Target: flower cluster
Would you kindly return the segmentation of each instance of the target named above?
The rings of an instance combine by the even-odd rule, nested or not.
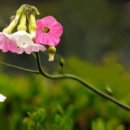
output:
[[[39,13],[36,7],[29,5],[23,5],[17,10],[16,15],[12,22],[0,33],[0,48],[3,52],[7,52],[9,51],[13,53],[21,54],[23,53],[30,54],[33,52],[45,51],[46,49],[44,45],[48,45],[48,46],[53,49],[47,49],[50,50],[55,49],[56,50],[55,46],[56,46],[59,44],[61,35],[63,34],[63,28],[61,24],[52,16],[48,16],[38,20],[35,19],[35,15],[38,15]],[[51,52],[51,57],[49,57],[49,61],[53,61],[54,59],[54,54],[52,54],[52,51]],[[17,29],[17,31],[13,31]],[[53,52],[57,52],[55,51],[53,51]]]
[[[54,58],[56,50],[55,46],[56,46],[59,44],[61,35],[63,34],[63,28],[61,24],[52,16],[48,16],[38,20],[36,20],[35,16],[40,14],[36,7],[29,5],[22,5],[17,11],[15,17],[7,27],[1,32],[0,33],[0,50],[2,50],[2,52],[10,52],[18,54],[24,54],[22,53],[31,54],[34,52],[45,51],[46,49],[45,45],[50,46],[48,47],[49,57],[49,61],[54,61]],[[1,94],[0,95],[0,102],[1,102],[5,101],[6,97]]]

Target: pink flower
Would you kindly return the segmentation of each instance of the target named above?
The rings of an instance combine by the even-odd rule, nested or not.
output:
[[[13,53],[21,54],[25,52],[27,54],[31,54],[33,52],[44,51],[47,49],[44,46],[35,44],[32,39],[31,35],[24,31],[20,31],[16,32],[12,34],[10,34],[0,33],[0,48],[3,52],[7,52],[9,51]]]
[[[31,54],[32,52],[45,51],[46,49],[43,45],[39,45],[34,43],[32,39],[32,36],[28,33],[24,31],[19,31],[17,32],[16,32],[12,34],[8,37],[11,37],[9,38],[16,41],[16,44],[19,49],[19,52],[17,53],[21,53],[25,52],[27,54]]]
[[[18,49],[15,41],[8,38],[8,36],[6,36],[6,34],[0,32],[0,49],[4,52],[8,52],[9,51],[13,53],[17,53]]]
[[[37,43],[51,46],[55,46],[59,44],[61,35],[63,34],[63,27],[55,18],[51,16],[46,16],[48,17],[45,17],[36,21],[37,27],[35,41]]]

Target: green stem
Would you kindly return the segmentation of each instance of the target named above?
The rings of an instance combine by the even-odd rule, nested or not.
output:
[[[55,80],[62,79],[71,79],[76,81],[80,83],[85,87],[89,89],[102,97],[112,102],[118,106],[128,111],[130,111],[130,107],[125,104],[122,103],[116,99],[105,93],[98,89],[87,83],[83,80],[76,76],[71,74],[55,75],[51,75],[45,72],[42,67],[40,59],[39,53],[36,53],[37,64],[39,71],[36,71],[28,69],[21,67],[6,63],[2,62],[0,62],[1,65],[3,65],[14,68],[27,72],[38,74],[40,74],[47,78]]]
[[[36,53],[37,65],[38,68],[40,73],[42,73],[40,74],[47,78],[55,80],[62,79],[71,79],[76,81],[80,83],[85,87],[89,89],[102,97],[112,102],[118,106],[128,111],[130,111],[130,107],[125,104],[122,103],[116,99],[107,94],[100,90],[87,83],[83,80],[76,76],[71,74],[56,75],[51,75],[45,72],[42,67],[40,59],[40,57],[39,53]]]
[[[1,65],[3,65],[14,68],[24,71],[37,74],[40,74],[39,71],[36,71],[28,69],[21,67],[10,64],[2,62],[0,62]]]

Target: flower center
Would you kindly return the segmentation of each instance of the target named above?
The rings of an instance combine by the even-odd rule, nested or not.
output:
[[[51,30],[47,27],[44,27],[42,30],[42,32],[47,33]]]

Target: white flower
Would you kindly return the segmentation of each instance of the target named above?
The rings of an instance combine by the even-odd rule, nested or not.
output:
[[[4,102],[6,99],[6,97],[4,95],[0,94],[0,102]]]
[[[24,52],[28,54],[31,54],[33,52],[44,51],[47,49],[42,45],[40,45],[33,42],[31,34],[30,34],[25,31],[20,31],[7,35],[10,39],[15,40],[19,51],[18,53],[20,54]]]

